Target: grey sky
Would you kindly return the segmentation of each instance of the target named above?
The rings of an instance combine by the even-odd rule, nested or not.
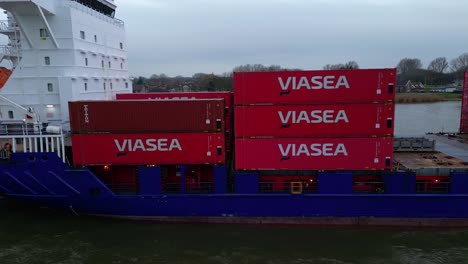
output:
[[[179,75],[190,76],[195,72],[218,73],[231,71],[234,66],[250,63],[278,64],[284,67],[308,69],[321,69],[327,63],[341,63],[350,60],[356,60],[362,68],[383,67],[394,67],[402,57],[416,57],[421,59],[425,67],[434,57],[445,56],[450,60],[468,50],[468,0],[249,0],[115,0],[118,6],[117,17],[123,19],[126,24],[131,75],[149,76],[154,73],[164,73],[172,76]]]

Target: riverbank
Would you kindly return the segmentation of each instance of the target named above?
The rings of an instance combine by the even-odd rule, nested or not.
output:
[[[398,93],[396,96],[396,103],[427,103],[434,102],[453,101],[457,101],[461,100],[462,96],[462,94],[454,93]]]

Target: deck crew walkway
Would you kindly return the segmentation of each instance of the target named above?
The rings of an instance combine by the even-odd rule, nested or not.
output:
[[[457,158],[462,160],[466,162],[468,162],[468,144],[461,142],[460,143],[460,139],[454,138],[450,138],[445,136],[437,135],[426,135],[425,138],[436,140],[436,150]]]

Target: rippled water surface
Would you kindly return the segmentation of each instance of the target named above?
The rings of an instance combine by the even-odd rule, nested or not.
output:
[[[427,103],[421,104],[396,104],[395,123],[395,136],[414,136],[423,135],[429,132],[435,133],[442,132],[455,132],[459,131],[461,111],[461,101],[452,101],[448,102]]]
[[[441,263],[468,263],[468,230],[426,230],[328,228],[279,226],[260,226],[189,224],[163,224],[147,222],[120,221],[96,218],[81,217],[45,210],[37,210],[10,205],[1,207],[0,230],[0,264],[15,263],[249,263],[400,263]]]

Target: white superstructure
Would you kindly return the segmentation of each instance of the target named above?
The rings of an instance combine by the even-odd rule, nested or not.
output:
[[[41,123],[63,127],[66,131],[69,127],[68,102],[79,100],[110,100],[115,98],[115,93],[132,92],[127,67],[127,59],[124,23],[114,17],[116,7],[113,0],[0,0],[0,7],[7,11],[8,20],[0,23],[0,32],[8,36],[9,44],[0,48],[0,59],[4,62],[9,59],[13,73],[4,87],[0,89],[0,124],[20,122],[30,122],[31,116],[27,112],[34,112],[39,118]]]

